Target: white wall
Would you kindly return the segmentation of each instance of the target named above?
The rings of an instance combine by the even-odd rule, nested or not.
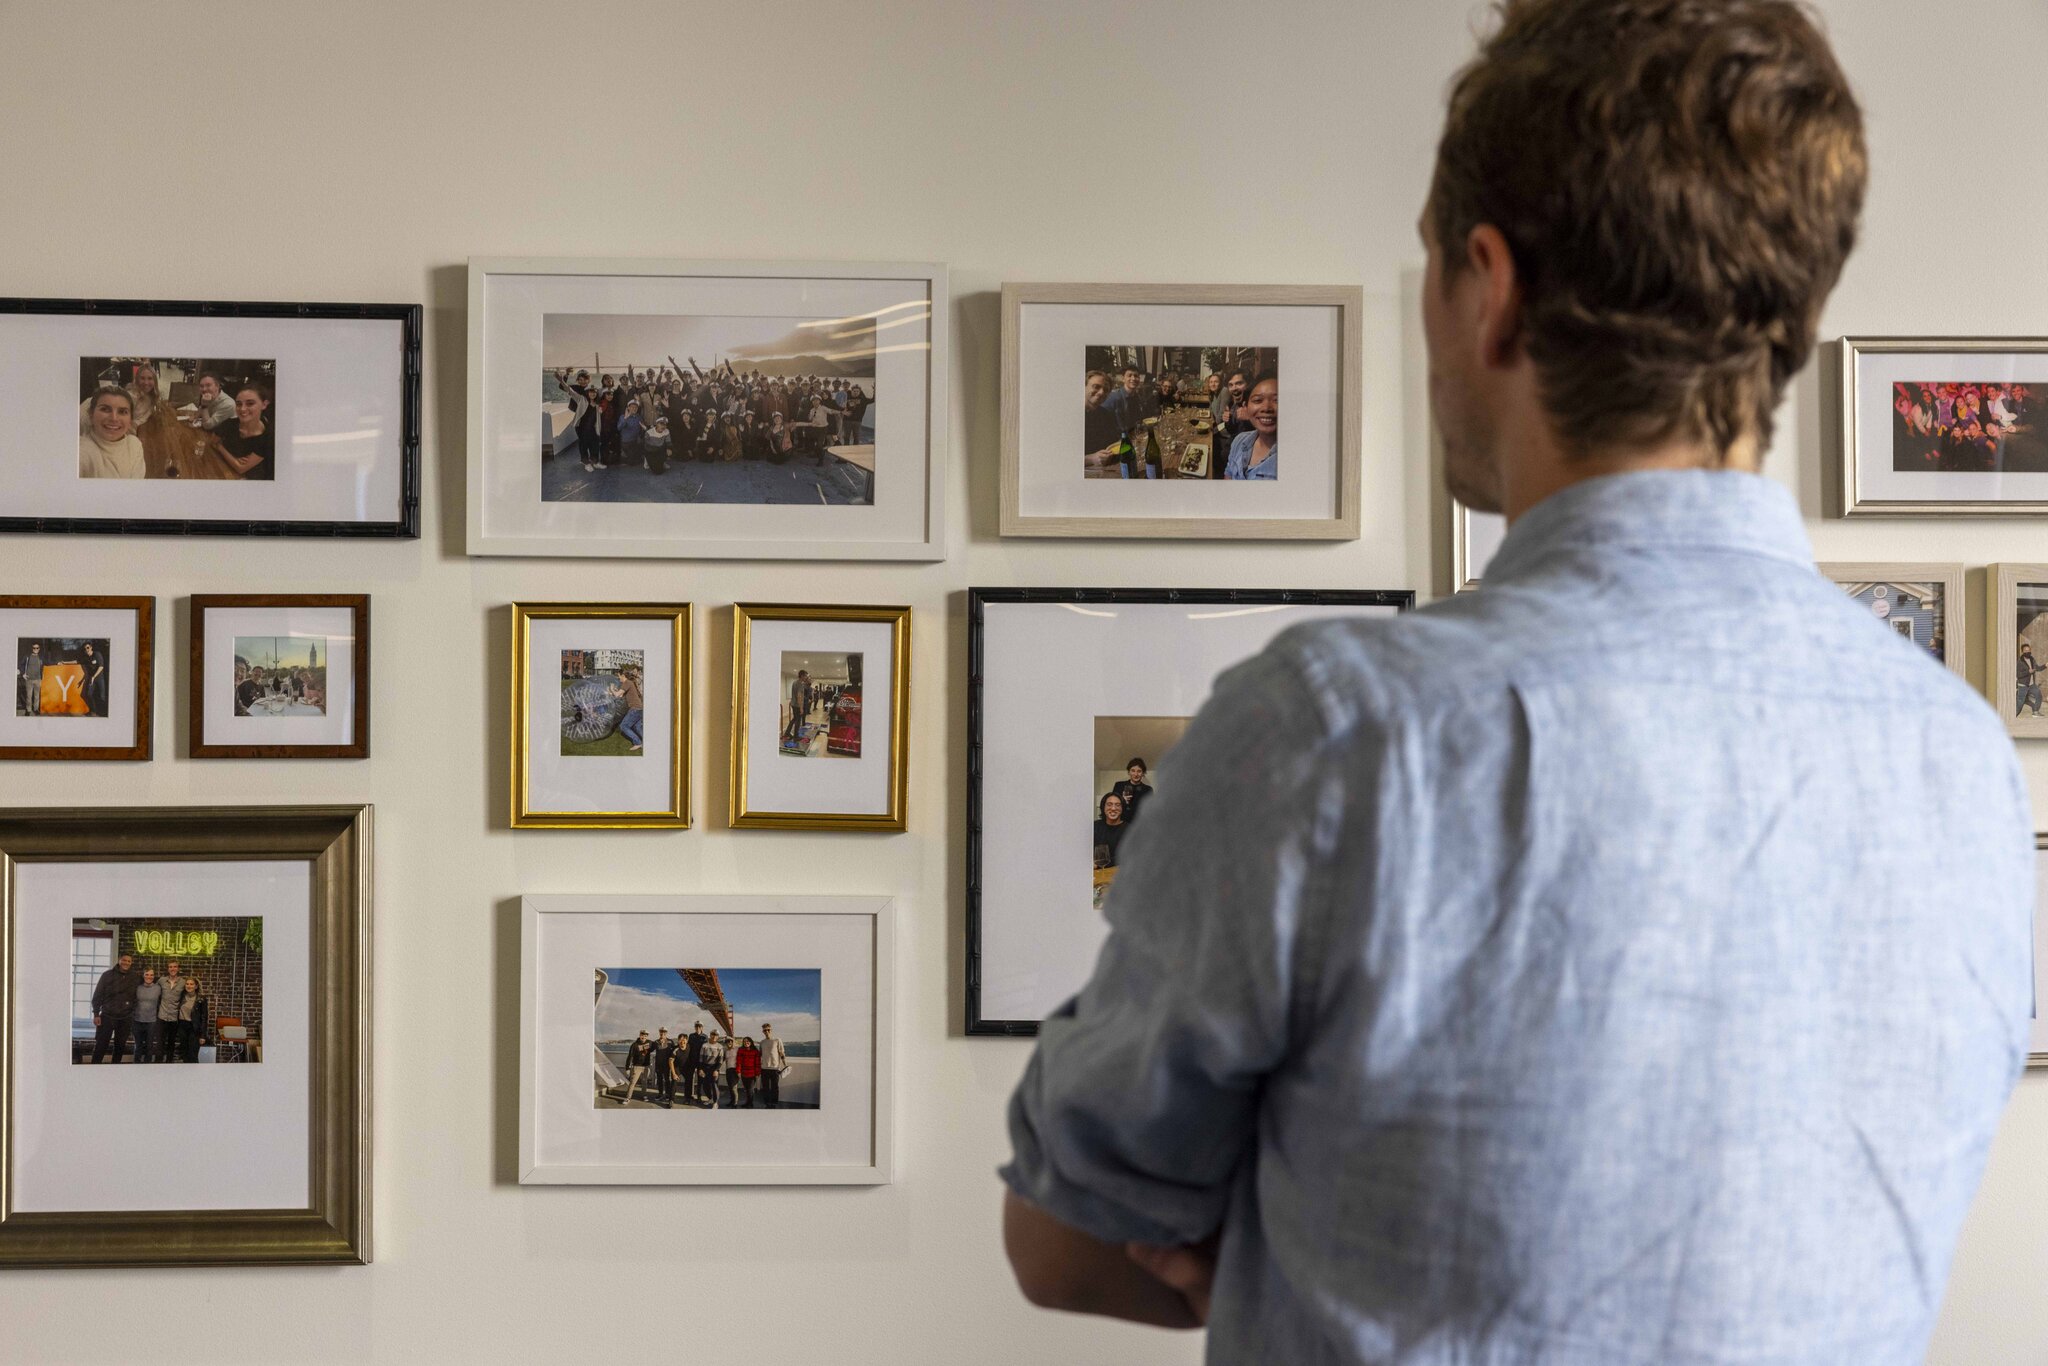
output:
[[[1023,1043],[961,1039],[965,587],[971,584],[1430,586],[1420,363],[1409,306],[1420,256],[1414,235],[1447,76],[1469,49],[1470,0],[1343,0],[1263,6],[1186,0],[1014,3],[427,3],[59,5],[0,0],[0,295],[424,301],[428,305],[424,539],[385,545],[41,538],[0,540],[0,591],[160,594],[158,761],[145,766],[0,765],[0,800],[17,803],[373,801],[377,806],[377,1263],[364,1270],[0,1274],[0,1356],[15,1362],[437,1362],[682,1356],[633,1322],[655,1305],[691,1316],[696,1356],[728,1362],[1195,1362],[1196,1340],[1030,1312],[1009,1288],[995,1229],[1003,1103],[1027,1053]],[[463,555],[464,258],[502,253],[949,261],[956,303],[949,561],[928,567],[467,560]],[[516,897],[522,891],[883,891],[903,898],[898,1184],[878,1191],[522,1189],[508,1183],[516,1099]],[[1330,546],[1028,543],[995,538],[997,287],[1004,280],[1363,282],[1370,305],[1364,535]],[[511,834],[504,826],[507,602],[599,597],[700,603],[696,809],[722,807],[732,600],[909,601],[917,610],[911,832],[892,837],[744,832]],[[2039,333],[2048,305],[2037,88],[2048,19],[2040,0],[1946,0],[1933,27],[1918,0],[1832,0],[1823,7],[1868,108],[1876,171],[1865,239],[1825,323],[1827,332]],[[192,763],[182,758],[187,594],[258,589],[375,594],[375,755],[361,763]],[[2048,1075],[2020,1087],[1961,1251],[1933,1359],[1987,1366],[2048,1358]],[[1811,373],[1798,382],[1771,470],[1800,491],[1822,559],[2048,560],[2039,521],[1823,521],[1819,388]],[[2048,746],[2025,760],[2048,795]]]

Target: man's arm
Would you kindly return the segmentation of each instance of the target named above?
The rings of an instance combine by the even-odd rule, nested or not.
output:
[[[1006,1192],[1003,1209],[1004,1247],[1021,1292],[1035,1307],[1098,1315],[1166,1328],[1193,1328],[1202,1324],[1187,1299],[1133,1260],[1122,1247],[1101,1241],[1064,1223],[1011,1192]]]
[[[1209,1273],[1229,1200],[1254,1137],[1265,1078],[1286,1064],[1297,1006],[1296,969],[1315,961],[1304,941],[1318,933],[1328,898],[1322,881],[1336,830],[1337,776],[1325,768],[1322,712],[1293,661],[1271,652],[1226,674],[1173,753],[1175,782],[1146,801],[1161,808],[1121,841],[1117,883],[1104,908],[1111,930],[1087,987],[1043,1020],[1033,1058],[1010,1105],[1013,1160],[1001,1172],[1014,1197],[1006,1223],[1006,1246],[1023,1291],[1036,1303],[1157,1323],[1198,1324],[1206,1315]]]

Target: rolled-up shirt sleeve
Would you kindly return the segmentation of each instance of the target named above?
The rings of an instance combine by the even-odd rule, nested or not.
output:
[[[1302,668],[1283,638],[1275,647],[1226,673],[1171,755],[1122,848],[1118,873],[1105,904],[1110,933],[1087,986],[1041,1025],[1037,1048],[1008,1110],[1013,1159],[1000,1173],[1014,1193],[1075,1228],[1105,1240],[1175,1244],[1199,1241],[1220,1224],[1234,1173],[1250,1142],[1261,1081],[1287,1059],[1303,964],[1312,961],[1326,915],[1328,845],[1340,823],[1344,793],[1326,765],[1326,725]]]

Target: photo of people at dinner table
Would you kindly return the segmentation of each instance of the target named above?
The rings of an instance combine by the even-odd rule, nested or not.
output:
[[[222,359],[126,357],[87,357],[80,359],[80,477],[88,479],[182,479],[206,481],[268,481],[276,479],[276,361],[272,359]]]
[[[1085,346],[1084,350],[1084,477],[1091,479],[1151,479],[1278,480],[1277,423],[1279,388],[1279,349],[1223,346]]]

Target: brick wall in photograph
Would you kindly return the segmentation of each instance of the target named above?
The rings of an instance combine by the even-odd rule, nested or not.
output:
[[[133,953],[137,968],[155,968],[160,978],[170,960],[179,962],[182,974],[200,979],[209,1004],[209,1025],[205,1043],[214,1043],[218,1020],[223,1016],[240,1016],[254,1039],[262,1039],[263,954],[244,940],[249,918],[152,918],[119,922],[115,955]],[[213,953],[192,952],[194,939],[209,933],[217,936]],[[168,951],[179,948],[178,935],[185,936],[181,952]]]

